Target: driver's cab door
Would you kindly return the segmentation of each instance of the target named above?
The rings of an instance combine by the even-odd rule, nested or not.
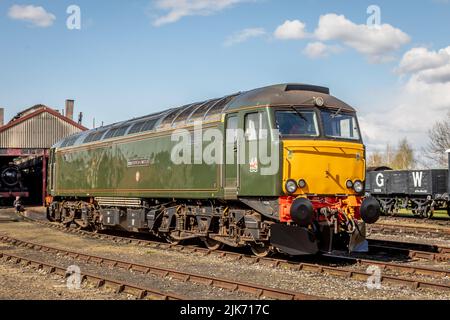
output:
[[[225,165],[224,182],[224,198],[230,200],[234,200],[238,198],[239,186],[239,144],[238,138],[239,120],[239,114],[237,113],[226,115],[225,126],[225,140],[224,161]]]

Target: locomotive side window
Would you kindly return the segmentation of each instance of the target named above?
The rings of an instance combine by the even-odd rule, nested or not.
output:
[[[276,111],[276,121],[278,129],[283,137],[286,136],[319,136],[318,123],[316,113],[313,111],[303,111],[299,110],[297,111],[291,110],[293,111]]]
[[[238,139],[238,118],[237,116],[233,116],[229,118],[227,124],[227,143],[232,144],[236,144]]]
[[[267,123],[264,118],[262,113],[250,113],[245,116],[245,134],[247,141],[252,141],[260,139],[264,139],[267,138]]]
[[[360,140],[359,128],[355,116],[351,114],[343,114],[338,111],[322,111],[322,116],[325,133],[326,136],[334,138],[338,138],[356,140]]]

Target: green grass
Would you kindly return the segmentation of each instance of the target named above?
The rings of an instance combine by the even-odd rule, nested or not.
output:
[[[450,219],[449,215],[447,214],[446,210],[437,210],[434,212],[433,219],[440,219],[444,220],[446,219]],[[395,216],[406,217],[413,217],[415,216],[410,210],[402,209],[399,213],[395,214]]]

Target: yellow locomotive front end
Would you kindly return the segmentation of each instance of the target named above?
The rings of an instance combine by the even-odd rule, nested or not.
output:
[[[320,251],[330,251],[336,248],[344,247],[350,251],[367,251],[368,247],[365,238],[365,223],[376,223],[381,212],[378,204],[373,198],[364,199],[366,166],[365,159],[365,150],[355,112],[341,108],[320,107],[310,108],[290,106],[276,111],[275,116],[282,140],[283,171],[282,175],[284,196],[280,197],[280,222],[292,224],[309,229],[318,237]]]

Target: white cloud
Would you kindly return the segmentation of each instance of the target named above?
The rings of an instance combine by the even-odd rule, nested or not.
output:
[[[426,70],[419,73],[417,77],[420,80],[430,84],[437,83],[450,83],[450,63],[438,68]]]
[[[415,148],[419,149],[428,143],[428,131],[436,121],[441,120],[450,109],[450,83],[443,83],[427,84],[413,76],[409,81],[399,88],[394,97],[390,99],[383,99],[378,91],[373,97],[368,97],[368,101],[373,99],[371,103],[375,111],[364,114],[360,118],[361,126],[365,136],[366,142],[372,149],[380,146],[384,146],[388,143],[394,144],[403,137],[407,137],[410,142],[412,142]]]
[[[223,10],[239,3],[251,1],[252,0],[155,0],[155,7],[160,10],[168,11],[168,13],[155,19],[154,22],[154,26],[160,26],[175,22],[186,16],[202,15],[203,16],[210,15]]]
[[[431,51],[426,48],[421,47],[412,49],[405,53],[396,72],[400,74],[410,74],[418,80],[428,83],[441,83],[450,82],[450,45],[449,47],[435,51]]]
[[[424,70],[429,69],[440,67],[450,62],[450,47],[445,48],[438,51],[430,51],[426,48],[422,47],[417,47],[419,48],[414,48],[405,53],[403,57],[397,70],[400,73],[411,73]]]
[[[305,23],[302,22],[298,20],[286,20],[283,24],[278,27],[277,28],[274,34],[277,39],[286,40],[294,40],[303,39],[307,36]]]
[[[338,46],[334,45],[328,45],[321,42],[311,42],[313,43],[309,43],[303,51],[304,54],[310,58],[313,59],[321,58],[329,56],[331,54],[337,53],[343,50],[342,49],[342,48]]]
[[[266,31],[262,28],[249,28],[240,31],[230,36],[225,40],[224,45],[227,46],[232,46],[236,44],[242,43],[252,38],[260,37],[265,35]]]
[[[361,123],[368,145],[375,148],[390,142],[391,144],[404,137],[408,138],[418,150],[428,143],[428,131],[436,121],[441,120],[450,110],[450,61],[444,57],[448,48],[437,51],[429,51],[423,48],[413,48],[405,54],[397,69],[408,75],[406,81],[400,86],[392,97],[384,97],[378,92],[372,97],[366,97],[371,103],[370,107],[378,111],[365,113],[361,118]]]
[[[55,15],[52,14],[46,11],[43,7],[30,5],[13,5],[9,10],[8,15],[11,19],[27,21],[32,23],[34,25],[40,27],[49,27],[53,24],[56,19]]]
[[[399,29],[387,24],[383,24],[379,26],[369,26],[365,24],[358,25],[349,20],[342,15],[331,13],[320,17],[318,26],[315,32],[315,37],[322,41],[334,40],[339,41],[363,54],[367,56],[370,62],[383,62],[391,59],[390,55],[393,51],[397,50],[410,41],[410,37],[405,33]]]

